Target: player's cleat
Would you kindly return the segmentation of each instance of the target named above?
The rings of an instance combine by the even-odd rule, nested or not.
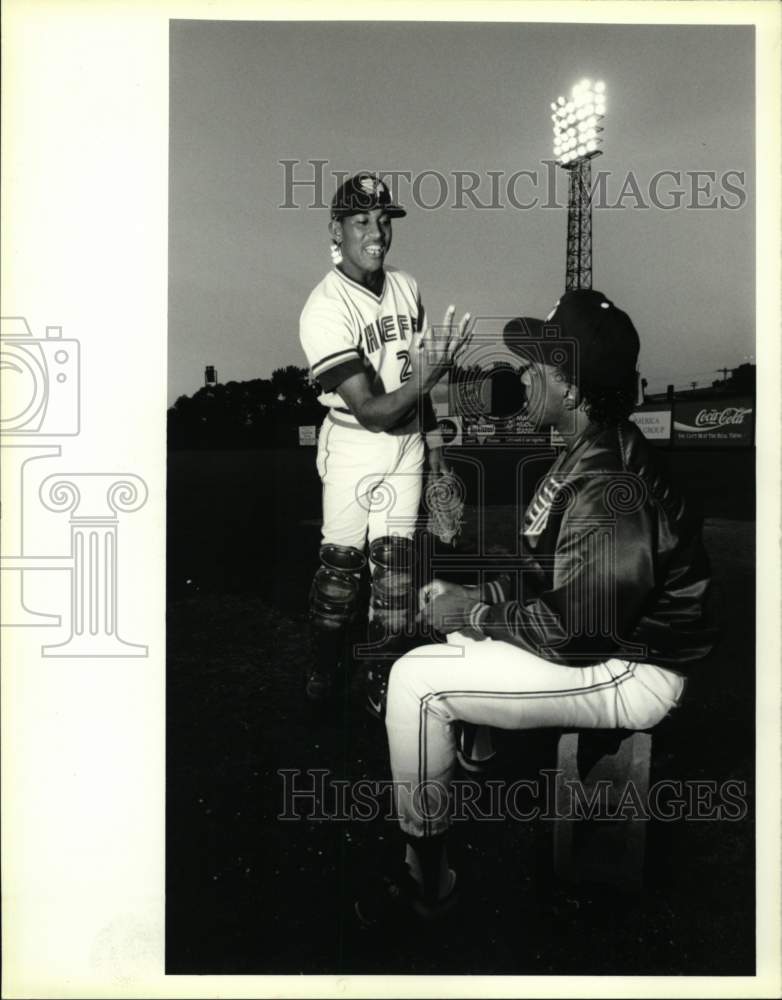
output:
[[[487,771],[497,756],[496,752],[492,752],[489,756],[482,758],[472,757],[462,751],[461,748],[457,747],[456,754],[458,762],[462,769],[467,772],[480,775]]]
[[[370,715],[381,721],[385,718],[389,670],[381,666],[374,666],[367,671],[366,682],[367,686],[365,706]]]
[[[457,761],[464,771],[476,775],[483,775],[495,760],[497,755],[491,744],[491,739],[484,736],[474,724],[462,723],[459,727],[456,750]]]
[[[378,928],[407,920],[412,916],[417,922],[426,923],[435,922],[447,915],[458,902],[455,872],[449,868],[450,886],[447,892],[439,898],[426,898],[418,882],[412,877],[406,864],[402,863],[393,876],[380,876],[376,882],[370,883],[362,895],[354,904],[354,910],[362,926],[368,928]]]

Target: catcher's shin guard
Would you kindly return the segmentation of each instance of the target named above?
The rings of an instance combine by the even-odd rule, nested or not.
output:
[[[413,539],[396,536],[384,536],[373,541],[370,546],[370,559],[372,566],[370,608],[371,630],[376,638],[396,636],[406,631],[415,614],[415,599],[413,579]]]
[[[308,696],[313,700],[320,700],[330,692],[339,662],[343,656],[348,626],[355,614],[362,570],[366,565],[366,557],[354,547],[323,544],[320,550],[321,564],[314,575],[309,596],[309,617],[314,656],[314,667],[309,674],[306,687]]]
[[[320,550],[321,564],[316,571],[310,591],[310,620],[316,629],[328,632],[340,631],[348,625],[354,615],[359,591],[361,573],[366,564],[366,557],[355,547],[324,544]]]
[[[413,574],[413,543],[411,539],[395,536],[385,536],[373,541],[370,546],[370,560],[372,564],[370,607],[369,638],[372,651],[366,663],[367,695],[367,707],[371,714],[381,718],[384,714],[388,676],[393,662],[407,651],[412,623],[415,616],[415,590]]]

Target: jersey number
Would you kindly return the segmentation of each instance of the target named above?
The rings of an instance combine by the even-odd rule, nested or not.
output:
[[[396,353],[397,358],[402,361],[402,368],[400,374],[400,382],[403,383],[410,379],[412,375],[410,355],[408,351],[404,350]]]

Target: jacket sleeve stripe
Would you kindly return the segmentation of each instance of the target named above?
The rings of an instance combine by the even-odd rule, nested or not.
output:
[[[489,593],[488,595],[490,599],[489,603],[494,604],[501,603],[504,599],[504,594],[500,585],[497,581],[488,581],[487,585]]]
[[[478,603],[470,610],[469,619],[469,626],[478,632],[482,632],[482,625],[489,611],[489,605],[484,603]]]

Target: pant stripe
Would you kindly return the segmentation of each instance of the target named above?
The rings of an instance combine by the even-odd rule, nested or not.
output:
[[[623,673],[607,681],[603,681],[586,687],[582,686],[569,689],[557,689],[545,691],[521,691],[515,692],[499,691],[489,691],[470,689],[451,689],[429,693],[421,700],[426,701],[452,696],[468,696],[501,698],[514,698],[531,699],[543,697],[556,697],[575,694],[584,694],[616,686],[620,683],[623,683],[635,674],[635,664],[628,664]]]
[[[420,790],[427,772],[427,744],[426,733],[427,711],[427,698],[420,699],[419,708],[419,758],[418,781],[419,798],[424,826],[425,835],[429,835],[430,829],[430,821],[426,813],[426,805],[424,797],[420,794]]]
[[[425,836],[431,835],[432,820],[428,814],[425,796],[419,793],[428,776],[427,745],[427,727],[430,703],[452,696],[472,698],[514,699],[529,700],[546,697],[551,698],[562,697],[578,694],[585,694],[618,687],[634,676],[636,664],[627,662],[624,672],[608,681],[604,681],[585,687],[532,692],[528,691],[506,692],[455,689],[431,692],[419,700],[419,757],[418,780],[419,800]]]
[[[328,439],[334,425],[329,419],[323,446],[324,447],[323,476],[322,478],[325,486],[325,481],[327,474],[327,463],[329,455],[328,446]]]

